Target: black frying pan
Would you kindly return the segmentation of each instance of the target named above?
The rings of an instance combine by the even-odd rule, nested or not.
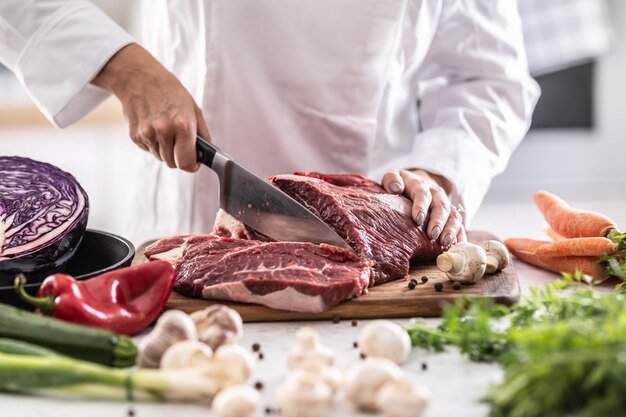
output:
[[[95,230],[87,229],[73,257],[61,272],[72,276],[78,279],[86,279],[110,271],[130,265],[135,254],[134,245],[126,239],[110,233]],[[20,300],[13,286],[0,286],[0,303],[12,305],[28,309],[33,308]],[[28,293],[35,294],[42,282],[30,282],[25,287]]]

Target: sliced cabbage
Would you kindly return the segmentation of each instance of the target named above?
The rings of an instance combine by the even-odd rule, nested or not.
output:
[[[52,165],[21,157],[0,157],[0,281],[5,285],[18,272],[23,272],[30,278],[37,279],[61,270],[74,254],[86,229],[89,207],[87,194],[73,176]]]

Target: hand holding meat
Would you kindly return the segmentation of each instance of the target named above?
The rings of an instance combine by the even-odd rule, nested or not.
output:
[[[439,240],[442,246],[448,246],[454,242],[459,242],[467,240],[462,222],[461,212],[450,204],[448,196],[452,186],[445,178],[418,169],[413,170],[390,171],[383,177],[382,184],[386,191],[393,194],[403,194],[413,201],[412,218],[419,227],[424,224],[429,237],[434,240]]]
[[[193,172],[197,171],[199,165],[196,160],[195,143],[196,134],[208,139],[210,136],[201,111],[189,93],[173,74],[168,71],[144,49],[134,43],[124,48],[114,55],[94,79],[92,83],[114,93],[121,101],[129,129],[129,133],[134,143],[142,149],[151,153],[158,159],[166,163],[168,167]]]

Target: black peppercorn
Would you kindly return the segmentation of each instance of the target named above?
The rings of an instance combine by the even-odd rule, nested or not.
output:
[[[438,283],[435,283],[434,287],[437,292],[441,292],[443,289],[443,284],[440,282],[436,282]]]
[[[342,319],[338,316],[334,316],[332,319],[332,322],[335,323],[335,324],[340,322],[341,320]]]
[[[408,284],[408,288],[411,290],[415,289],[417,285],[416,281],[415,280],[411,280]]]
[[[259,390],[259,391],[263,389],[264,386],[262,382],[261,381],[257,381],[256,383],[255,381],[254,388],[258,390]]]
[[[354,340],[353,345],[354,348],[358,348],[358,343],[359,342],[355,341]]]
[[[353,321],[351,323],[352,327],[356,327],[358,324],[359,323],[355,320],[351,320]]]
[[[425,371],[426,370],[428,369],[428,366],[426,362],[422,362],[421,365],[421,369]]]
[[[261,347],[259,343],[253,343],[252,345],[252,349],[254,352],[258,352],[259,351]]]
[[[366,355],[365,354],[361,352],[360,355],[360,357],[361,359],[365,359],[366,357]]]
[[[128,417],[133,417],[135,414],[135,412],[133,408],[129,408],[127,412]]]
[[[421,282],[424,283],[428,282],[429,278],[426,276],[422,276],[421,278]]]
[[[264,354],[263,353],[259,353],[258,355],[258,359],[261,360],[265,359],[264,358]]]
[[[453,289],[458,291],[459,290],[461,289],[461,284],[458,282],[454,282],[453,287]]]

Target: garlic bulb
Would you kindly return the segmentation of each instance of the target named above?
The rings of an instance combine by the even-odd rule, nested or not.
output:
[[[159,318],[152,332],[146,336],[139,342],[137,362],[138,367],[147,368],[158,368],[160,364],[162,355],[169,347],[178,342],[185,340],[197,340],[197,335],[196,328],[190,317],[184,312],[177,310],[168,310]]]
[[[191,317],[196,326],[199,339],[208,345],[214,350],[225,344],[237,343],[242,333],[243,324],[240,314],[233,309],[223,305],[213,305],[209,307],[192,313]]]
[[[160,364],[160,368],[165,369],[188,368],[199,368],[209,366],[213,352],[211,348],[202,342],[195,340],[184,340],[176,343],[169,347],[164,353],[161,358]]]

